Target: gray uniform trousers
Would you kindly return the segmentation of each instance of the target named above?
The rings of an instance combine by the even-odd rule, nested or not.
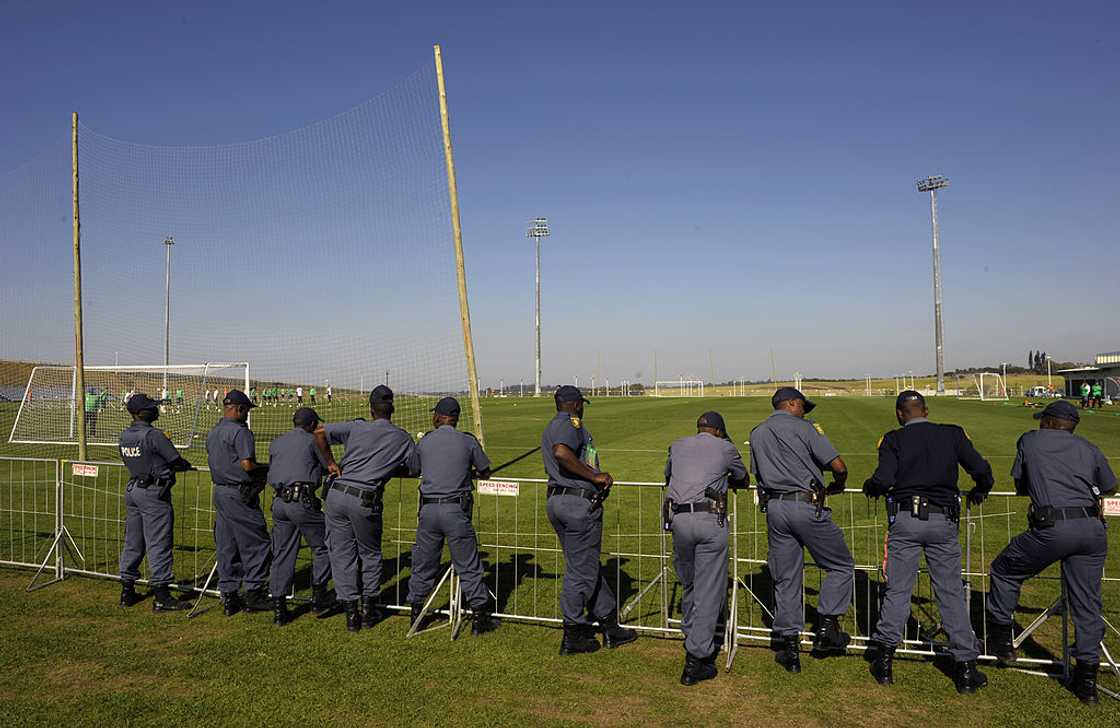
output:
[[[258,494],[249,505],[241,500],[239,488],[231,486],[213,486],[213,503],[215,510],[214,534],[219,578],[219,590],[224,593],[236,592],[243,583],[246,591],[256,590],[267,586],[269,566],[271,561],[271,545],[266,523],[260,505]]]
[[[695,657],[706,658],[715,653],[715,634],[719,618],[727,599],[728,549],[728,531],[726,523],[721,528],[715,513],[683,513],[673,515],[671,527],[673,536],[674,566],[683,589],[681,630],[685,636],[685,650]]]
[[[273,596],[284,596],[290,592],[294,578],[301,534],[312,553],[312,585],[325,586],[330,579],[331,567],[325,539],[325,520],[322,512],[310,505],[300,502],[285,502],[277,495],[272,502],[273,529],[271,534],[273,561],[270,579],[270,591]]]
[[[603,511],[601,505],[592,509],[589,501],[578,495],[553,495],[547,499],[547,515],[559,538],[565,560],[565,568],[560,599],[561,612],[565,623],[589,625],[614,613],[617,607],[614,594],[600,566]]]
[[[127,487],[125,495],[126,514],[124,547],[120,557],[120,576],[123,581],[134,582],[140,578],[139,567],[147,551],[151,586],[166,586],[172,582],[173,542],[174,515],[169,491],[165,498],[158,496],[161,488],[155,484],[143,488],[131,483]]]
[[[362,506],[361,498],[332,488],[327,494],[325,501],[326,538],[336,595],[339,600],[349,602],[363,597],[375,597],[379,596],[383,564],[381,544],[382,530],[382,507],[379,501],[375,507]]]
[[[469,514],[457,503],[438,504],[430,503],[422,506],[419,514],[415,545],[412,551],[412,568],[409,584],[408,600],[410,604],[422,605],[434,587],[444,542],[446,538],[455,574],[460,578],[464,594],[472,610],[483,609],[489,606],[489,591],[483,580],[483,568],[479,553],[476,534]]]
[[[961,549],[958,534],[958,523],[941,514],[930,513],[927,522],[916,518],[907,510],[900,510],[887,535],[885,591],[878,621],[871,639],[894,647],[901,643],[911,611],[911,597],[919,566],[920,555],[924,551],[934,593],[940,609],[942,625],[949,637],[951,654],[956,662],[976,660],[979,654],[978,644],[967,610],[961,568]]]
[[[1015,537],[992,563],[990,570],[990,589],[987,607],[990,618],[997,623],[1010,624],[1019,599],[1021,584],[1056,561],[1062,561],[1062,575],[1067,591],[1069,613],[1075,628],[1075,643],[1071,653],[1079,662],[1098,665],[1100,657],[1099,647],[1105,632],[1102,610],[1101,586],[1107,550],[1107,532],[1104,524],[1095,518],[1058,520],[1051,528],[1029,530]]]
[[[854,562],[840,529],[831,519],[831,510],[825,508],[820,519],[816,518],[816,506],[810,503],[770,499],[767,506],[768,564],[775,591],[776,609],[772,629],[775,634],[790,636],[797,634],[804,628],[802,597],[804,562],[803,548],[807,548],[815,563],[825,571],[818,602],[818,613],[822,615],[840,615],[846,612],[852,597],[854,582]]]

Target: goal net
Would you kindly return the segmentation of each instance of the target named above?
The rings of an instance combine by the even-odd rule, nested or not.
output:
[[[985,372],[981,372],[976,379],[980,399],[985,401],[992,400],[1006,400],[1009,398],[1003,378],[1000,374]]]
[[[417,71],[351,109],[297,129],[251,140],[190,146],[171,139],[166,146],[122,141],[115,130],[78,124],[85,385],[109,391],[90,442],[115,441],[117,423],[107,417],[130,384],[111,381],[114,362],[164,362],[166,288],[170,288],[170,364],[211,360],[252,362],[252,387],[278,391],[270,406],[254,412],[254,432],[262,455],[273,437],[292,428],[291,411],[302,399],[329,422],[370,416],[368,394],[377,384],[388,384],[397,395],[394,422],[414,434],[431,427],[431,409],[443,395],[457,396],[462,404],[461,430],[473,429],[436,73],[429,59]],[[0,422],[7,429],[22,406],[13,437],[23,442],[71,442],[73,386],[66,371],[45,366],[73,362],[70,116],[58,118],[59,143],[18,169],[0,172],[0,383]],[[178,442],[205,429],[185,410],[202,402],[197,368],[184,383],[183,412],[164,412],[161,423],[180,417]],[[73,454],[73,449],[19,448],[25,454]],[[162,371],[146,367],[160,382],[143,384],[154,397],[162,387]],[[34,367],[39,367],[29,403],[22,392]],[[201,140],[222,127],[219,110],[211,128],[194,135]],[[470,230],[465,230],[466,268],[470,273]]]
[[[655,387],[654,396],[663,397],[704,397],[704,383],[702,380],[682,379],[673,381],[659,381],[655,382]]]
[[[249,365],[243,362],[163,366],[85,367],[85,392],[78,392],[74,366],[37,366],[32,369],[9,436],[9,442],[48,445],[72,445],[77,443],[77,432],[83,413],[88,443],[92,445],[116,446],[120,433],[133,421],[125,406],[132,394],[143,393],[161,402],[158,426],[178,448],[187,448],[201,441],[217,419],[222,397],[231,389],[250,390]]]

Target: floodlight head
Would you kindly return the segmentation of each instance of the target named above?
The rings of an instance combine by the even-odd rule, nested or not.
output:
[[[537,217],[530,225],[527,232],[527,238],[539,238],[548,237],[550,234],[550,229],[546,218],[542,217]]]
[[[174,245],[174,238],[171,236],[167,236],[163,242],[164,245],[169,246]]]
[[[927,177],[923,179],[918,179],[916,183],[919,192],[929,192],[948,187],[949,183],[949,179],[941,175],[937,175]]]

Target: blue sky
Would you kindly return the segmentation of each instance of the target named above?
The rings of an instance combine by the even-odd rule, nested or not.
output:
[[[945,288],[946,361],[949,367],[1025,360],[1027,349],[1043,348],[1062,360],[1120,348],[1114,313],[1118,246],[1111,181],[1120,160],[1120,53],[1113,34],[1120,12],[1114,3],[967,3],[787,3],[778,8],[736,3],[451,4],[197,4],[176,11],[118,4],[42,3],[0,7],[0,174],[48,150],[59,160],[72,110],[101,135],[148,145],[216,145],[274,136],[342,112],[430,66],[432,42],[444,44],[475,331],[483,384],[532,378],[532,249],[523,232],[531,217],[547,214],[554,228],[544,252],[545,381],[588,380],[601,362],[604,376],[648,380],[655,350],[661,378],[707,377],[710,349],[718,379],[766,377],[772,348],[779,375],[834,376],[930,371],[933,363],[928,200],[914,190],[914,177],[940,173],[953,180],[941,200]],[[19,271],[54,249],[28,251],[8,240],[4,257],[26,265],[5,266],[4,329],[23,333],[31,355],[68,347],[66,277],[39,288],[44,307],[28,306]],[[328,266],[317,252],[285,248],[278,253],[315,279],[317,293],[330,299]],[[291,315],[285,335],[314,328],[314,315]],[[192,313],[184,307],[179,331],[190,331]],[[6,332],[2,354],[20,353]]]

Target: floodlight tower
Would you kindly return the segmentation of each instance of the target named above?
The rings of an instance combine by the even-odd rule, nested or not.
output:
[[[535,385],[534,396],[539,397],[541,393],[541,325],[540,320],[541,298],[540,292],[541,270],[541,239],[550,236],[550,230],[547,219],[543,217],[537,217],[530,225],[527,232],[527,237],[535,240],[536,255],[535,284]]]
[[[937,217],[937,190],[949,187],[949,181],[945,176],[937,175],[917,180],[917,188],[919,192],[929,192],[931,201],[932,241],[933,273],[935,329],[936,365],[937,384],[936,388],[937,394],[944,394],[944,363],[942,309],[942,288],[941,261],[939,239],[939,229]]]
[[[168,375],[170,340],[170,289],[171,267],[171,249],[174,244],[174,240],[172,236],[168,236],[162,241],[166,251],[165,260],[165,336],[164,367],[162,389],[161,395],[167,391],[168,381],[167,379]]]

